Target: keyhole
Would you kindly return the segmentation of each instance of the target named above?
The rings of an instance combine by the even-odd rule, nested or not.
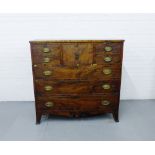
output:
[[[79,53],[75,53],[75,59],[78,60],[79,60]]]

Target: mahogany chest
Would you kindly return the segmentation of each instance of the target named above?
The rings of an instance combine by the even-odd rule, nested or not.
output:
[[[97,115],[107,113],[112,113],[114,120],[118,123],[118,115],[120,95],[121,75],[122,64],[123,48],[124,40],[48,40],[42,41],[30,41],[31,48],[32,66],[33,73],[34,91],[35,96],[36,118],[36,123],[40,123],[41,117],[43,115],[59,115],[63,116],[76,117],[93,115]]]

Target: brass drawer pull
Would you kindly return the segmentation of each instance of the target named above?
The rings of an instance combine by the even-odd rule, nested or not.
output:
[[[107,75],[111,74],[112,72],[112,70],[107,68],[105,69],[103,69],[103,73]]]
[[[106,56],[105,58],[104,56],[104,61],[107,62],[111,62],[112,60],[112,58],[108,56]]]
[[[76,64],[77,67],[81,66],[79,65],[81,64]]]
[[[97,67],[97,64],[94,63],[90,65],[93,67]]]
[[[104,50],[107,52],[108,52],[112,51],[112,47],[110,46],[105,46]]]
[[[43,61],[45,63],[46,63],[50,62],[50,58],[46,57],[48,58],[44,58]]]
[[[34,64],[33,67],[37,67],[37,64]]]
[[[53,107],[54,105],[54,103],[49,101],[45,103],[45,106],[49,108]]]
[[[53,87],[48,85],[44,87],[45,91],[50,91],[54,88]]]
[[[107,90],[111,88],[112,87],[108,84],[103,84],[102,87],[103,89]]]
[[[46,53],[50,52],[50,49],[46,47],[44,49],[43,47],[43,52]]]
[[[101,105],[106,106],[110,104],[110,101],[106,100],[103,100],[101,103]]]
[[[52,74],[52,71],[47,71],[49,70],[45,71],[42,73],[46,76],[48,76]]]

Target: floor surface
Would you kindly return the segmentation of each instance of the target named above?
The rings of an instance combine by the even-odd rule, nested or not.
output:
[[[155,100],[139,100],[135,101],[131,100],[127,100],[125,101],[121,101],[120,106],[120,123],[115,123],[113,119],[111,114],[107,114],[102,116],[97,116],[93,117],[76,119],[70,118],[55,117],[51,117],[47,119],[47,117],[43,117],[40,125],[35,125],[35,113],[34,102],[0,102],[0,141],[10,140],[11,141],[20,140],[27,141],[25,140],[42,141],[74,141],[72,140],[79,141],[106,141],[113,140],[111,141],[141,140],[155,140]]]

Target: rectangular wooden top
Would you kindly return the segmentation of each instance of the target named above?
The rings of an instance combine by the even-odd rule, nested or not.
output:
[[[54,42],[59,43],[63,43],[72,42],[75,43],[73,42],[77,43],[75,42],[83,43],[87,43],[91,42],[89,43],[94,42],[124,42],[124,40],[33,40],[29,42],[32,43],[56,43]]]

